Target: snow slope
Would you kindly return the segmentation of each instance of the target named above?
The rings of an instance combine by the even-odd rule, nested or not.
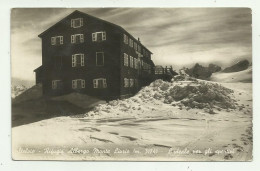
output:
[[[213,73],[211,77],[211,81],[220,82],[247,82],[245,83],[250,82],[252,82],[252,66],[247,69],[242,71],[237,72],[223,73],[224,72]]]

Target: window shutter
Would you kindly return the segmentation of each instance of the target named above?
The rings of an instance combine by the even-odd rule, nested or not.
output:
[[[76,89],[76,80],[72,80],[72,89]]]
[[[133,69],[134,67],[134,59],[135,58],[131,57],[131,63]]]
[[[124,87],[126,87],[127,83],[126,82],[126,78],[124,78]]]
[[[55,89],[55,81],[52,81],[52,89]]]
[[[71,35],[71,43],[75,43],[75,35]]]
[[[108,88],[107,87],[106,79],[103,79],[103,84],[104,88]]]
[[[83,43],[84,41],[84,35],[82,34],[80,34],[80,42]]]
[[[83,18],[80,18],[80,26],[83,26]]]
[[[96,33],[92,33],[92,40],[93,42],[96,41]]]
[[[73,22],[74,24],[74,20],[72,18],[71,21],[71,27],[74,27],[73,24],[74,26]]]
[[[60,36],[60,44],[63,44],[63,36]]]
[[[93,79],[93,87],[96,88],[97,88],[97,81],[98,83],[97,79]]]
[[[124,79],[124,87],[129,87],[129,79],[125,78]]]
[[[106,40],[106,32],[102,32],[102,40]]]
[[[81,80],[81,84],[82,88],[85,88],[85,80]]]
[[[72,67],[75,67],[76,65],[76,56],[74,55],[72,55]]]
[[[128,44],[128,36],[124,34],[124,43],[127,44]]]
[[[81,66],[84,66],[84,54],[81,54]]]
[[[128,56],[125,52],[124,54],[124,65],[127,66],[128,66]]]
[[[134,57],[130,56],[130,67],[133,68],[133,58]]]
[[[51,45],[55,45],[56,41],[56,38],[55,37],[51,37]]]
[[[102,52],[102,66],[104,66],[104,52]]]
[[[132,57],[130,55],[130,67],[132,67]]]

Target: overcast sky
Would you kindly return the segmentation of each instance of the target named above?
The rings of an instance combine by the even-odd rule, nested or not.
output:
[[[185,66],[190,66],[197,62],[206,65],[210,63],[215,63],[224,67],[243,59],[248,59],[250,62],[252,58],[252,47],[251,10],[247,8],[171,8],[167,9],[163,8],[155,8],[151,9],[147,8],[110,8],[88,9],[77,9],[78,10],[108,21],[120,25],[136,38],[140,37],[142,43],[154,53],[152,59],[156,65],[172,65],[176,69]],[[33,70],[41,65],[41,40],[38,35],[54,24],[68,15],[76,9],[12,9],[11,18],[11,46],[12,68],[12,77],[16,77],[28,80],[35,80]]]

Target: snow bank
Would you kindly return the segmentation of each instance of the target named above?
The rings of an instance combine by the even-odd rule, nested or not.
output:
[[[214,109],[219,110],[228,110],[236,108],[236,102],[232,96],[233,90],[224,87],[217,83],[213,83],[208,81],[198,80],[190,77],[177,75],[171,82],[166,82],[162,80],[157,80],[142,89],[134,96],[130,98],[122,100],[115,100],[105,104],[98,105],[94,110],[87,113],[86,116],[105,115],[109,116],[122,115],[134,113],[147,110],[152,112],[153,108],[150,104],[157,104],[166,105],[169,107],[178,107],[181,111],[184,107],[188,110],[192,108],[202,109],[211,114],[215,114]]]

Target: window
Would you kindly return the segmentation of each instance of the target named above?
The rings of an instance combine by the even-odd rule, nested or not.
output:
[[[124,79],[124,87],[129,87],[129,79],[125,78]]]
[[[155,68],[155,74],[158,75],[163,74],[163,68]]]
[[[134,79],[130,79],[130,87],[134,87]]]
[[[127,44],[128,44],[128,36],[124,34],[124,43]]]
[[[133,68],[134,67],[133,64],[133,58],[134,57],[130,56],[130,67]]]
[[[124,55],[124,66],[128,66],[128,56],[125,52]]]
[[[71,35],[71,43],[83,43],[84,41],[84,35],[82,34],[74,34],[76,35]]]
[[[146,57],[150,58],[149,52],[147,50],[146,53]]]
[[[106,32],[102,31],[104,32],[98,32],[92,33],[92,41],[95,42],[100,42],[106,40]]]
[[[144,48],[143,49],[143,55],[146,56],[146,52]]]
[[[63,36],[54,36],[56,37],[51,37],[51,45],[59,45],[63,44]]]
[[[134,58],[134,68],[137,69],[138,69],[138,59]]]
[[[141,47],[142,46],[138,45],[138,52],[141,52]]]
[[[149,72],[149,67],[150,65],[144,62],[143,65],[145,66],[143,67],[145,71]]]
[[[83,18],[79,18],[75,19],[71,19],[71,27],[76,28],[83,26]]]
[[[85,80],[81,79],[75,79],[77,80],[72,80],[72,89],[80,89],[85,88]]]
[[[131,39],[129,39],[129,46],[132,47],[133,47],[133,40]]]
[[[72,56],[72,67],[84,66],[84,54],[75,54],[73,55]]]
[[[134,42],[134,48],[137,52],[137,44],[138,43]]]
[[[96,66],[104,66],[104,52],[96,52]]]
[[[151,68],[150,64],[148,64],[144,62],[143,63],[143,67],[144,71],[145,71],[149,73],[151,73]]]
[[[62,81],[60,80],[52,80],[52,89],[61,89],[62,83]]]
[[[93,87],[96,88],[107,88],[107,86],[106,79],[104,78],[100,78],[98,79],[94,79],[93,82]]]
[[[148,73],[151,73],[151,65],[150,64],[146,64],[148,65]]]

